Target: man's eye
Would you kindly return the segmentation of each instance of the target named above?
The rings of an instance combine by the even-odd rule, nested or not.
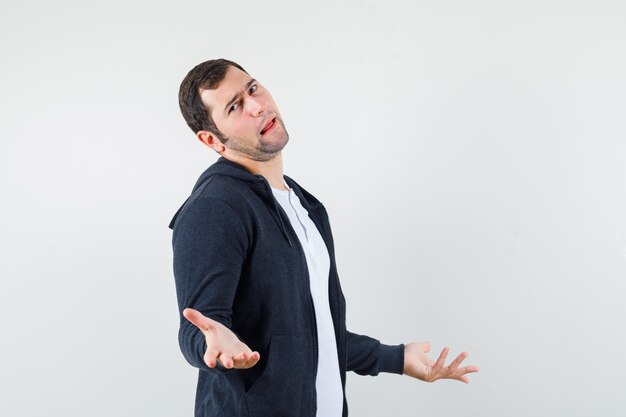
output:
[[[256,85],[252,85],[249,90],[252,94],[254,92],[257,90],[257,85],[255,84]],[[239,103],[235,103],[230,107],[229,112],[229,113],[233,111],[234,110],[236,110],[235,107]]]

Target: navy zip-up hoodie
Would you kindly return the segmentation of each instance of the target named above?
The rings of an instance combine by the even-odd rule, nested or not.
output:
[[[173,253],[173,265],[180,319],[179,344],[185,359],[199,370],[195,404],[195,416],[316,417],[316,375],[318,358],[316,321],[304,251],[286,213],[275,199],[268,182],[262,175],[256,175],[233,161],[221,157],[199,177],[190,195],[171,220]],[[345,323],[345,301],[338,278],[332,235],[327,212],[322,203],[285,174],[285,181],[295,192],[325,241],[331,261],[329,280],[329,301],[335,332],[343,392],[343,417],[349,415],[345,394],[346,371],[375,376],[380,372],[402,374],[404,362],[404,345],[386,345],[371,337],[347,331]],[[207,344],[203,333],[181,314],[188,306],[227,326],[247,345],[260,353],[260,361],[250,369],[226,369],[219,364],[214,368],[209,368],[203,359]]]

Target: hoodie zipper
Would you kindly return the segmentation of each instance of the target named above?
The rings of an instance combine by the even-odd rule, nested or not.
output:
[[[300,253],[306,267],[305,272],[308,290],[309,311],[312,318],[313,324],[314,356],[314,377],[313,379],[315,387],[317,375],[319,355],[318,347],[317,328],[317,324],[316,319],[310,287],[310,279],[308,270],[308,266],[306,262],[306,258],[302,247],[300,244]],[[314,399],[312,411],[312,416],[316,416],[317,400],[317,393],[316,388],[314,388]]]
[[[310,315],[313,324],[312,329],[312,334],[314,342],[314,379],[313,377],[314,385],[314,399],[311,416],[315,417],[317,406],[317,392],[315,386],[316,382],[319,357],[317,331],[317,324],[311,291],[310,278],[305,254],[301,243],[298,241],[299,252],[302,260],[305,266],[305,272],[307,287],[307,297]],[[261,175],[255,175],[259,178],[262,179],[274,203],[274,208],[276,211],[280,222],[283,228],[283,232],[289,243],[293,247],[284,227],[285,227],[280,214],[280,210],[277,202],[266,179]],[[294,228],[288,218],[287,221],[292,229]]]

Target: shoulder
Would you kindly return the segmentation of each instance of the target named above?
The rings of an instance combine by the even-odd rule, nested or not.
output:
[[[240,211],[241,203],[244,199],[245,189],[245,185],[235,179],[225,176],[219,175],[215,175],[193,191],[174,216],[171,223],[171,228],[175,231],[177,225],[182,222],[194,225],[195,224],[206,223],[214,220],[234,222],[241,222],[241,215]]]
[[[243,181],[224,175],[215,175],[196,190],[192,195],[192,199],[197,200],[201,202],[206,200],[213,201],[219,201],[232,207],[237,206],[241,201],[246,199],[251,190]]]

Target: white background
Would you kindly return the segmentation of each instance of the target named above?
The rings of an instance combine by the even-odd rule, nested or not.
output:
[[[327,206],[335,237],[339,272],[348,304],[348,328],[391,344],[430,340],[434,357],[447,345],[452,359],[464,350],[470,353],[464,364],[481,366],[467,385],[450,379],[429,384],[402,375],[348,376],[347,391],[351,416],[622,416],[626,342],[624,297],[626,272],[626,7],[621,1],[314,1],[93,2],[89,1],[3,1],[0,7],[0,232],[0,350],[0,416],[192,416],[197,371],[184,360],[177,342],[178,317],[171,261],[170,219],[189,193],[199,174],[219,157],[197,140],[179,113],[177,88],[189,69],[204,60],[222,57],[236,61],[271,90],[292,138],[284,151],[285,171]]]

